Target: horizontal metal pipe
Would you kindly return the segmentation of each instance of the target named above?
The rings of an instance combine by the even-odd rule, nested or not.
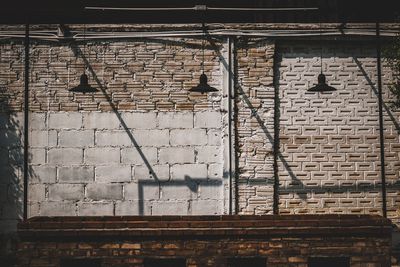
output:
[[[205,35],[202,31],[169,31],[165,32],[109,32],[87,33],[86,35],[78,33],[70,37],[59,36],[56,34],[45,34],[32,32],[30,36],[31,39],[37,39],[51,41],[56,41],[72,39],[78,41],[85,40],[112,39],[137,38],[189,37],[201,37]],[[375,30],[334,30],[321,33],[314,31],[249,31],[227,30],[212,30],[207,32],[207,35],[212,36],[238,36],[261,37],[309,37],[322,35],[327,37],[332,36],[375,36]],[[0,38],[24,38],[24,32],[14,32],[0,31]],[[381,36],[393,37],[396,36],[396,31],[381,31]]]
[[[317,10],[320,8],[314,7],[299,7],[277,8],[249,8],[217,7],[209,7],[201,5],[197,5],[199,6],[179,8],[175,7],[157,7],[153,8],[149,7],[111,7],[89,6],[84,8],[87,10],[91,10],[112,11],[205,11],[209,10],[216,11],[306,11]]]

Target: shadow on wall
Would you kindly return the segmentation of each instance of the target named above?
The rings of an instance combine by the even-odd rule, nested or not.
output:
[[[111,96],[106,92],[106,88],[101,82],[90,63],[81,50],[78,46],[76,42],[72,42],[71,45],[72,50],[76,58],[81,57],[83,60],[85,65],[93,78],[96,82],[97,86],[103,94],[116,116],[132,143],[136,147],[137,151],[148,169],[152,177],[157,181],[159,180],[157,175],[149,162],[145,156],[142,150],[139,146],[132,133],[129,129],[126,123],[123,119],[116,106],[113,102]]]
[[[15,260],[14,253],[16,249],[17,236],[16,235],[17,221],[23,218],[23,139],[23,116],[21,112],[16,113],[11,111],[8,105],[9,97],[6,89],[6,85],[0,85],[0,104],[1,108],[0,119],[0,229],[0,261],[2,266],[13,266]]]
[[[380,202],[381,185],[379,175],[373,182],[360,179],[352,183],[346,184],[333,183],[330,185],[317,184],[312,186],[304,184],[296,178],[296,173],[290,169],[279,151],[279,157],[289,176],[292,180],[287,187],[280,186],[280,194],[294,193],[302,200],[307,200],[312,193],[320,194],[321,196],[327,193],[334,193],[344,198],[352,198],[352,195],[359,199],[363,197],[357,197],[357,194],[363,195],[365,193],[378,196]],[[389,151],[389,147],[396,142],[391,141],[387,138],[386,145],[388,162],[386,163],[388,167],[387,179],[388,201],[388,212],[394,223],[399,223],[399,214],[398,205],[396,208],[396,196],[400,189],[400,182],[394,173],[397,170],[393,158],[394,151]],[[354,64],[351,74],[358,74],[359,79],[358,82],[363,84],[363,88],[364,92],[371,91],[371,100],[377,102],[377,88],[371,77],[376,69],[372,63],[368,65],[370,73],[368,73],[360,60],[361,56],[355,56],[353,49],[351,53],[346,50],[346,54],[341,54],[346,61],[350,57]],[[392,113],[390,109],[384,103],[384,116],[388,118],[385,123],[391,123],[393,128],[393,135],[400,133],[398,118],[396,114]],[[277,68],[275,72],[277,82],[276,87],[279,88],[281,79],[279,68],[283,60],[282,53],[279,53],[279,58],[276,63]],[[374,50],[372,48],[366,58],[374,58]],[[308,58],[313,56],[308,52],[301,51],[303,56]],[[380,205],[377,201],[375,208],[379,213],[380,209]],[[298,55],[286,55],[292,60]],[[363,116],[376,116],[367,114],[358,116],[363,120]],[[373,170],[379,174],[379,165]],[[329,97],[333,98],[336,93],[332,93]],[[342,162],[352,162],[350,159]],[[345,125],[350,128],[355,126]],[[351,91],[351,88],[347,88],[347,91]],[[366,125],[370,128],[375,126]],[[366,205],[365,208],[372,208]],[[333,135],[342,135],[337,133]],[[357,150],[354,152],[363,152]],[[345,155],[346,151],[341,153]],[[286,152],[287,155],[292,152]],[[339,172],[339,169],[333,171]],[[377,151],[380,151],[378,146]],[[334,70],[333,72],[339,72]],[[354,105],[351,107],[354,109]],[[356,173],[359,171],[353,171]],[[311,122],[309,125],[312,126]]]
[[[285,158],[280,149],[277,150],[277,158],[284,168],[291,180],[287,187],[283,188],[281,183],[280,185],[279,193],[295,193],[302,201],[306,201],[309,197],[310,193],[316,192],[322,194],[330,192],[341,193],[352,193],[356,194],[362,192],[366,192],[379,194],[381,190],[381,186],[380,182],[370,183],[358,183],[351,186],[341,185],[334,185],[330,186],[320,185],[312,186],[306,185],[296,176],[296,171],[291,168],[289,163]],[[278,131],[278,135],[275,135],[268,130],[265,122],[258,113],[258,109],[253,106],[251,101],[245,91],[240,85],[238,81],[238,73],[231,73],[235,79],[235,85],[236,93],[251,111],[252,116],[256,119],[260,128],[263,132],[270,143],[274,144],[276,136],[280,139],[279,135],[280,127],[279,123],[280,111],[279,86],[280,75],[279,71],[274,70],[275,88],[275,96],[276,106],[275,110],[278,117],[278,124],[274,126],[276,131]],[[353,57],[359,72],[363,75],[368,84],[376,97],[377,90],[366,72],[357,58]],[[392,180],[387,184],[388,194],[396,193],[400,188],[400,181],[396,180]],[[398,133],[399,131],[399,124],[394,114],[385,105],[384,107],[386,114],[390,119]],[[396,204],[389,206],[387,211],[391,213],[394,222],[399,223],[398,216],[393,215],[399,210],[396,211]],[[228,64],[220,53],[218,53],[221,61],[228,70]],[[283,58],[276,58],[275,67],[279,65]],[[237,60],[235,60],[235,70],[237,70]],[[257,44],[253,44],[252,47],[259,45]],[[253,183],[250,180],[249,185]]]
[[[189,191],[194,192],[198,191],[199,186],[214,187],[220,187],[222,184],[222,179],[199,178],[193,179],[186,175],[183,180],[175,181],[166,181],[158,177],[158,176],[152,165],[143,152],[141,146],[135,138],[112,99],[111,95],[107,93],[107,88],[100,80],[93,67],[83,53],[76,42],[72,42],[70,45],[75,57],[83,60],[88,72],[95,82],[95,87],[100,89],[120,124],[143,161],[148,170],[149,176],[153,179],[149,180],[139,180],[138,187],[138,211],[139,215],[145,215],[145,210],[144,203],[146,198],[145,194],[146,188],[153,187],[187,187]],[[195,48],[201,48],[201,45],[195,44],[186,44],[183,42],[177,42],[167,41],[167,43],[176,45],[179,44],[186,47]],[[155,40],[151,40],[157,42],[162,42],[162,40]],[[225,177],[226,173],[222,176]]]

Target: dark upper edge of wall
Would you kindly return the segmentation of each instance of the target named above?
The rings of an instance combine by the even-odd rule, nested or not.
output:
[[[316,22],[320,21],[327,22],[374,22],[378,20],[382,22],[393,22],[399,19],[400,2],[391,0],[374,1],[370,0],[256,0],[241,1],[237,0],[226,1],[198,0],[181,1],[177,0],[164,1],[156,0],[138,1],[116,0],[54,1],[46,0],[22,0],[9,2],[0,9],[0,23],[89,23],[185,23],[206,21],[223,23],[234,22],[246,22],[250,23],[263,22]],[[320,10],[296,11],[215,11],[210,10],[205,14],[201,11],[192,10],[170,11],[118,11],[84,10],[89,6],[112,7],[150,7],[154,8],[163,7],[193,7],[200,4],[212,7],[223,7],[280,8],[288,7],[305,8],[316,7]]]

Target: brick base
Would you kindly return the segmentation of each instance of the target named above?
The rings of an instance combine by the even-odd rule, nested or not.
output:
[[[265,258],[268,266],[307,266],[310,257],[347,257],[351,266],[390,266],[391,234],[391,222],[378,216],[328,215],[293,215],[291,216],[205,216],[199,217],[189,216],[179,217],[175,216],[141,217],[88,217],[84,218],[68,217],[43,217],[33,218],[26,222],[19,224],[19,233],[21,240],[18,251],[18,266],[35,266],[58,267],[64,259],[99,259],[102,266],[144,266],[145,259],[154,258],[163,258],[168,259],[181,258],[186,260],[186,266],[228,266],[229,259],[250,257]]]

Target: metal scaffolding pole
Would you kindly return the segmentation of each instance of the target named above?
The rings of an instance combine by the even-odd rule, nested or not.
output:
[[[383,108],[382,88],[381,71],[381,55],[380,32],[380,26],[378,21],[376,25],[377,57],[377,79],[378,93],[379,115],[379,124],[380,146],[380,152],[381,174],[381,179],[382,187],[381,185],[382,195],[382,213],[383,217],[387,217],[386,189],[385,165],[384,141],[384,131]]]

